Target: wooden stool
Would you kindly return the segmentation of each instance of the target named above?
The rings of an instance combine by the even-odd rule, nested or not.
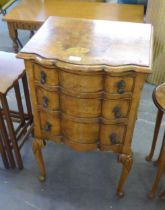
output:
[[[20,149],[24,143],[27,137],[31,131],[33,127],[33,120],[30,100],[28,88],[27,84],[27,80],[23,62],[19,59],[17,59],[14,53],[8,53],[0,51],[0,76],[1,80],[0,85],[0,103],[1,101],[0,108],[0,150],[2,157],[4,165],[7,169],[9,166],[13,168],[15,167],[15,161],[14,156],[15,155],[19,169],[23,169],[23,164],[20,152]],[[7,94],[12,88],[15,93],[15,98],[17,103],[18,111],[10,110],[7,98]],[[20,82],[22,82],[23,90],[24,94],[27,113],[25,113],[22,101],[20,89]],[[13,154],[14,151],[14,155]]]
[[[163,83],[155,88],[153,92],[153,100],[155,104],[158,109],[156,121],[154,133],[153,140],[150,152],[148,156],[146,158],[147,161],[151,161],[153,156],[156,144],[159,131],[163,115],[165,111],[165,83]],[[155,180],[150,193],[149,194],[149,198],[154,198],[160,179],[165,167],[165,132],[164,135],[163,140],[160,153],[157,161],[156,161],[158,165],[158,169]],[[161,197],[163,196],[162,194]],[[165,192],[164,193],[165,195]]]

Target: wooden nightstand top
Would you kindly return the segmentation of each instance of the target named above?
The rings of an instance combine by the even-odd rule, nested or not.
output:
[[[31,59],[29,58],[37,59],[48,64],[54,62],[58,66],[67,64],[72,66],[72,70],[74,65],[81,65],[81,68],[89,69],[91,66],[96,65],[95,70],[102,70],[104,66],[111,68],[119,66],[127,66],[131,68],[135,65],[134,70],[136,70],[136,66],[140,67],[138,71],[148,72],[151,66],[152,35],[152,27],[150,24],[146,24],[123,22],[112,21],[92,20],[72,18],[56,17],[49,17],[48,19],[40,29],[21,51],[17,56],[26,59]]]

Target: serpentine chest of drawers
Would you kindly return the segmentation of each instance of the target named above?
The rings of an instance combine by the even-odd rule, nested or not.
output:
[[[134,126],[137,115],[137,110],[144,81],[145,76],[151,71],[152,28],[150,24],[142,24],[123,22],[78,19],[59,17],[49,17],[45,23],[21,51],[17,56],[24,59],[28,76],[34,116],[34,139],[32,147],[40,169],[40,180],[44,180],[46,175],[44,163],[41,152],[41,148],[45,146],[47,140],[51,140],[58,143],[63,142],[76,151],[87,151],[91,150],[112,151],[119,154],[118,160],[124,165],[118,185],[117,192],[118,196],[123,196],[123,185],[132,165],[132,155],[131,144]]]

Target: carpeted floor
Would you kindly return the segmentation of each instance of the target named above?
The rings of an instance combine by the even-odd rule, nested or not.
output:
[[[114,195],[121,170],[121,165],[117,163],[117,157],[115,154],[94,152],[88,153],[78,153],[71,150],[64,145],[60,145],[49,143],[43,151],[47,172],[47,182],[41,183],[37,180],[38,168],[31,150],[32,137],[30,137],[22,150],[22,155],[25,167],[23,171],[17,170],[5,170],[0,161],[0,210],[51,210],[108,210],[112,209],[117,210],[165,210],[165,202],[160,201],[158,197],[152,201],[148,200],[146,195],[151,188],[157,168],[145,161],[145,157],[149,150],[152,139],[156,114],[156,109],[152,101],[152,93],[154,86],[146,83],[143,92],[138,114],[133,140],[134,162],[133,167],[125,185],[125,197],[120,200]],[[5,22],[0,21],[0,50],[9,51],[13,51],[6,24]],[[159,150],[162,138],[163,130],[165,126],[164,120],[159,137],[159,142],[156,150],[155,159],[159,153]],[[29,36],[29,32],[20,32],[20,36],[23,43],[27,42]],[[165,187],[165,176],[163,176],[158,190],[159,194]],[[14,97],[9,97],[11,104],[14,104]]]

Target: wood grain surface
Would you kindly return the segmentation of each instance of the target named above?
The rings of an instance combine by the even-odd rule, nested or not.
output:
[[[152,29],[151,24],[145,24],[97,20],[89,20],[73,18],[53,17],[49,17],[48,19],[40,29],[26,45],[17,56],[27,59],[31,58],[40,60],[45,58],[45,63],[50,64],[52,60],[60,68],[60,61],[64,67],[64,61],[69,69],[69,64],[82,65],[81,67],[85,66],[86,72],[92,66],[93,70],[93,65],[98,65],[99,71],[103,69],[103,66],[107,66],[107,72],[108,70],[108,66],[113,66],[128,65],[141,66],[142,72],[145,72],[151,65]],[[71,69],[74,69],[73,65],[71,65]],[[137,71],[141,71],[139,67]]]
[[[115,4],[100,2],[73,1],[67,0],[69,1],[59,0],[45,0],[47,1],[39,0],[22,0],[21,3],[14,8],[3,18],[5,21],[24,22],[37,22],[42,23],[50,16],[72,17],[93,19],[110,20],[128,21],[139,22],[144,22],[144,7],[141,5],[129,5]]]

